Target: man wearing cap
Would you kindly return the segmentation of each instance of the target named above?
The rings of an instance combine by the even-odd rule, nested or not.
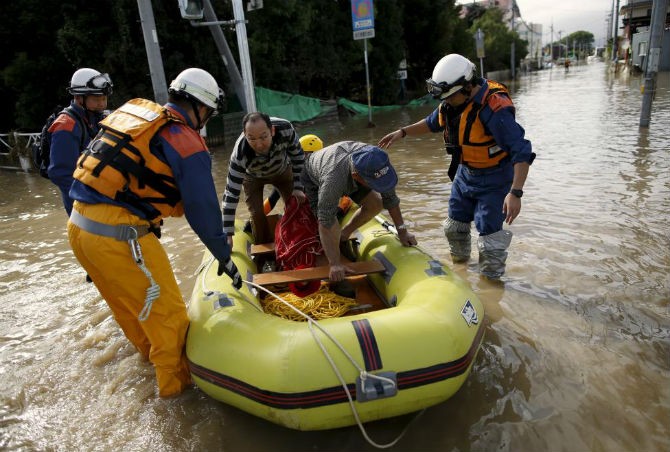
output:
[[[340,261],[340,241],[346,241],[355,230],[378,214],[383,208],[387,209],[398,232],[399,239],[404,246],[416,245],[417,241],[404,224],[395,189],[398,179],[395,171],[386,153],[378,147],[355,141],[343,141],[328,146],[317,152],[308,154],[301,177],[307,198],[313,211],[318,219],[320,240],[326,257],[330,265],[329,280],[342,282],[348,269]],[[351,197],[360,207],[345,226],[340,227],[337,217],[339,199],[345,195]]]

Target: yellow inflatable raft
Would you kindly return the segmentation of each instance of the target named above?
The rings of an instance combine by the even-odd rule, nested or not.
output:
[[[383,271],[356,278],[357,305],[345,316],[314,321],[292,321],[262,311],[260,300],[266,293],[246,282],[239,292],[231,286],[229,277],[216,275],[217,263],[206,253],[196,281],[189,307],[191,321],[186,348],[192,376],[198,387],[213,398],[280,425],[299,430],[331,429],[414,412],[447,400],[460,388],[469,374],[484,335],[484,307],[467,285],[446,266],[418,247],[403,247],[384,218],[379,216],[357,230],[359,262],[376,260],[383,265]],[[257,270],[250,256],[252,238],[238,222],[233,250],[233,259],[245,280],[252,282]]]

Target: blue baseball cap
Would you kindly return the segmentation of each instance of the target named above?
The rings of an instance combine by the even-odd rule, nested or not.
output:
[[[351,158],[355,170],[364,180],[371,189],[380,193],[384,193],[392,191],[396,185],[398,180],[397,175],[390,161],[386,152],[379,147],[368,145],[353,153]]]

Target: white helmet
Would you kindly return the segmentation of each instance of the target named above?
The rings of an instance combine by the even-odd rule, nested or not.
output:
[[[464,87],[467,82],[473,81],[476,71],[476,66],[468,59],[458,54],[449,54],[440,59],[434,68],[431,79],[426,80],[428,92],[437,99],[444,99],[457,92]]]
[[[168,91],[169,93],[183,96],[189,99],[197,101],[214,110],[219,110],[223,109],[224,101],[224,92],[219,87],[214,77],[204,70],[197,68],[190,68],[181,72],[171,83]]]
[[[67,90],[67,92],[73,95],[77,95],[86,96],[92,94],[96,94],[108,96],[112,93],[112,79],[109,78],[109,74],[102,74],[94,69],[87,67],[83,68],[77,69],[70,80],[70,86]]]

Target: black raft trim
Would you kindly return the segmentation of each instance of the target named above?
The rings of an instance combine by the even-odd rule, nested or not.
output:
[[[379,350],[374,333],[368,319],[351,321],[357,336],[365,364],[366,371],[371,371],[381,369],[383,366]]]
[[[234,378],[214,371],[194,363],[189,359],[188,361],[191,373],[195,376],[210,383],[266,406],[282,409],[306,409],[348,402],[347,396],[343,388],[339,386],[312,391],[293,393],[283,393],[264,390]],[[423,386],[456,377],[464,373],[473,361],[484,334],[483,325],[479,330],[471,347],[463,357],[453,361],[424,368],[401,372],[397,374],[398,389],[400,390]],[[353,399],[356,400],[356,393],[355,384],[349,384],[347,387]]]

